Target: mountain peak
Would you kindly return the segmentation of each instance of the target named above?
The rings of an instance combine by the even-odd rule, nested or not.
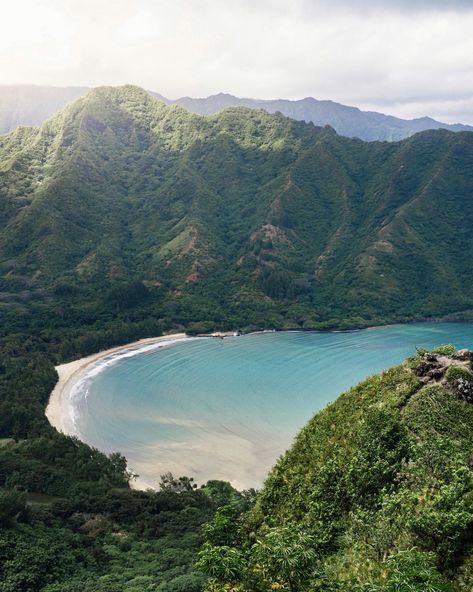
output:
[[[136,85],[126,84],[127,85],[115,86],[101,86],[90,89],[85,96],[86,99],[95,99],[104,100],[113,99],[121,101],[131,101],[148,102],[151,100],[150,95],[146,90]]]
[[[207,98],[210,98],[214,97],[223,98],[236,99],[237,97],[228,93],[220,92]]]
[[[318,126],[331,125],[339,135],[358,138],[368,141],[378,140],[397,141],[421,131],[443,128],[452,131],[473,131],[473,127],[461,124],[446,124],[428,117],[406,120],[392,116],[370,111],[363,111],[356,107],[348,106],[329,100],[319,100],[310,96],[300,100],[278,99],[267,100],[237,97],[231,94],[222,92],[203,98],[183,97],[172,101],[158,93],[146,91],[140,87],[128,84],[120,87],[100,86],[96,94],[91,96],[126,102],[141,102],[146,100],[144,95],[149,94],[167,105],[178,105],[194,113],[206,116],[211,115],[231,106],[263,109],[270,113],[278,111],[286,116],[297,120],[311,122]],[[70,102],[94,90],[78,87],[60,88],[25,85],[23,86],[0,86],[0,133],[12,130],[18,125],[39,125]]]

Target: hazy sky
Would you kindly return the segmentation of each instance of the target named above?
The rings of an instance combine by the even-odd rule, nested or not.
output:
[[[407,117],[429,114],[444,121],[473,123],[473,0],[32,0],[0,0],[0,83],[29,83],[55,85],[89,85],[135,83],[174,99],[182,95],[203,96],[219,92],[262,98],[324,98]]]

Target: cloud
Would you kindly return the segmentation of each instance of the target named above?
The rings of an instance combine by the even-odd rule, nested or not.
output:
[[[311,10],[325,8],[339,9],[356,11],[363,10],[381,10],[389,12],[399,12],[438,11],[469,11],[473,10],[471,0],[304,0],[305,8]]]
[[[222,91],[240,96],[301,98],[310,95],[409,117],[427,114],[449,120],[473,122],[472,100],[473,78],[473,2],[457,0],[397,0],[291,0],[235,0],[228,2],[212,0],[103,0],[97,3],[90,0],[19,0],[3,9],[0,42],[0,82],[69,85],[87,85],[135,83],[173,98],[183,95],[202,96]]]

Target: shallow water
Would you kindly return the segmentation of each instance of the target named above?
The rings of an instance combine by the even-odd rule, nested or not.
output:
[[[444,343],[473,348],[473,325],[452,323],[398,325],[353,332],[325,333],[292,332],[264,333],[224,339],[195,339],[126,357],[122,355],[97,363],[73,390],[75,425],[80,438],[106,452],[118,450],[126,456],[132,469],[139,474],[142,482],[150,486],[158,486],[160,474],[168,470],[177,475],[194,476],[200,484],[210,478],[229,480],[240,489],[259,485],[274,461],[289,447],[294,436],[315,411],[322,409],[340,393],[369,375],[400,362],[414,351],[415,346],[431,347]]]

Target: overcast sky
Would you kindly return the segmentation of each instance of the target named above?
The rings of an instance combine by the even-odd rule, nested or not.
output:
[[[473,123],[473,0],[1,0],[0,39],[0,84],[29,83],[53,85],[88,85],[135,83],[174,99],[182,95],[205,96],[219,92],[262,98],[300,98],[312,96],[406,117],[429,115],[445,121]]]

